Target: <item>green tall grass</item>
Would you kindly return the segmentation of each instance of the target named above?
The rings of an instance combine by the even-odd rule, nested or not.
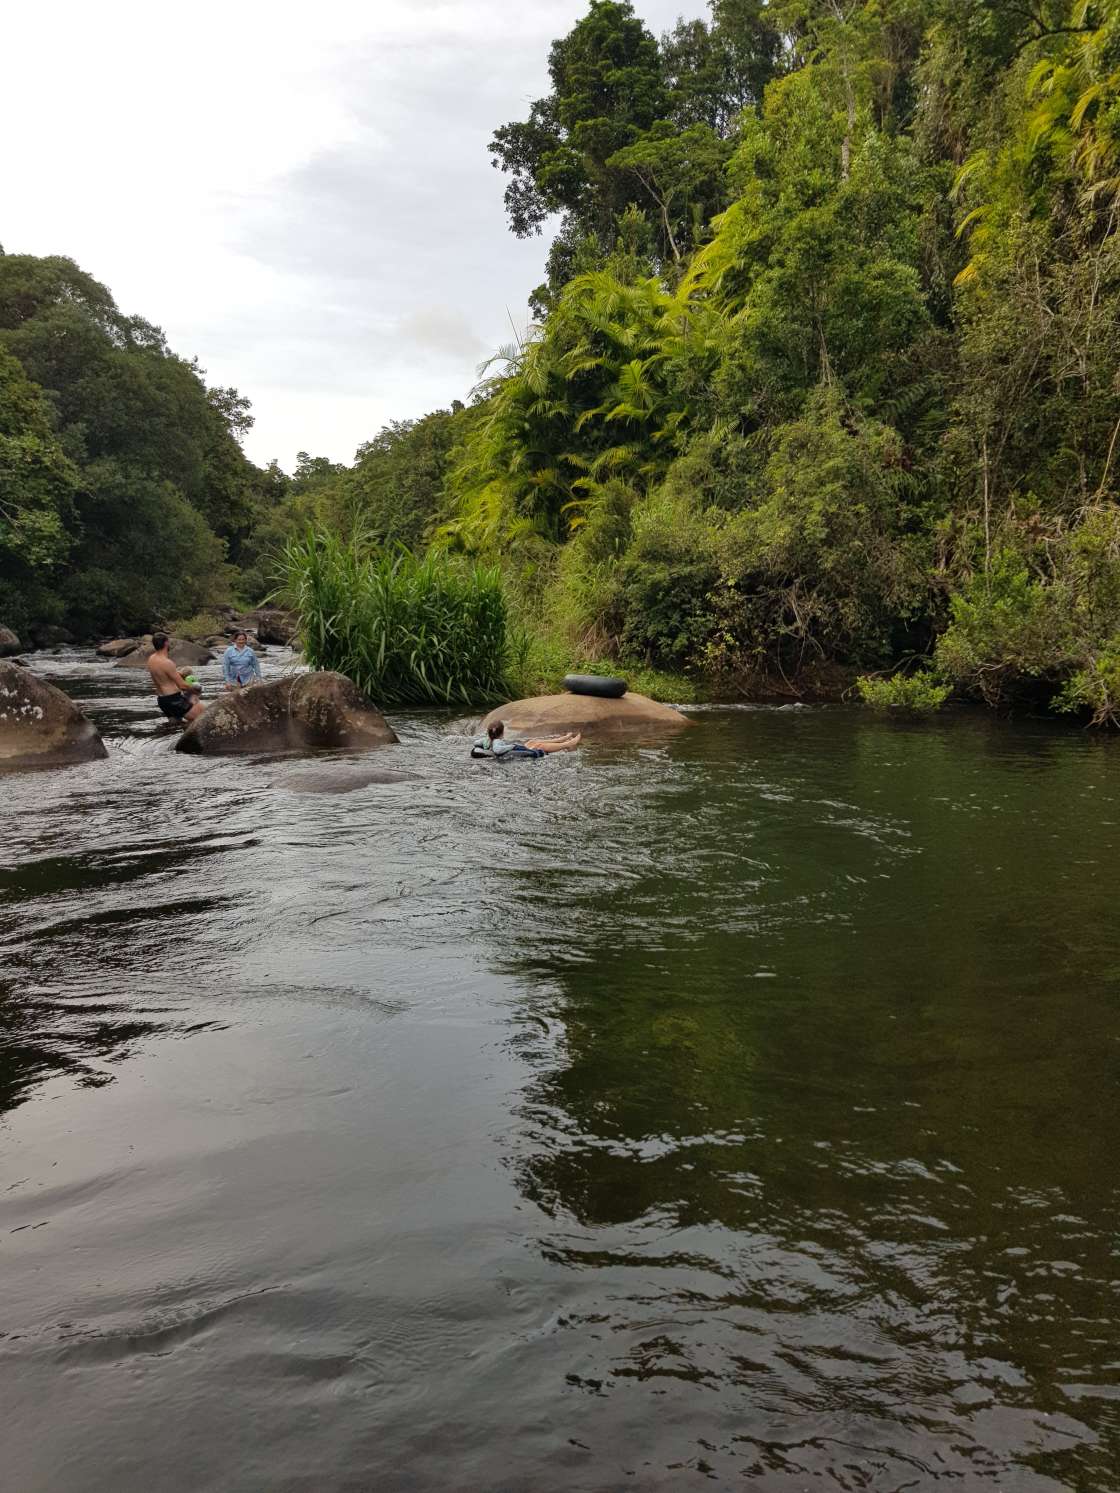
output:
[[[312,668],[335,670],[350,677],[366,695],[381,705],[478,704],[509,698],[519,647],[510,623],[498,570],[435,553],[419,557],[402,548],[389,552],[359,540],[347,543],[331,532],[311,530],[286,544],[282,564],[284,598],[299,614],[303,652]]]

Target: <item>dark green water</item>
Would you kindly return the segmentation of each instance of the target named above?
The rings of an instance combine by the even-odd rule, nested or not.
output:
[[[112,732],[109,762],[0,783],[0,1485],[24,1493],[334,1493],[340,1490],[608,1493],[629,1488],[1114,1490],[1120,1486],[1120,940],[1115,881],[1120,782],[1116,745],[1073,732],[966,715],[909,728],[841,708],[703,712],[673,745],[491,769],[464,761],[466,743],[430,717],[395,720],[403,742],[377,759],[416,778],[341,795],[292,792],[310,765],[189,760],[168,754],[133,675],[63,658],[52,667]]]

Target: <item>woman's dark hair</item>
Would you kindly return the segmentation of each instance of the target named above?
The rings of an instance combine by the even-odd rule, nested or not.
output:
[[[157,652],[162,650],[168,644],[168,636],[162,632],[158,632],[153,634],[152,640],[153,650]]]
[[[491,742],[497,738],[501,737],[504,732],[504,722],[500,720],[490,724],[487,728],[487,733]]]
[[[235,644],[238,638],[245,638],[248,643],[248,634],[243,630],[239,630],[234,637]]]

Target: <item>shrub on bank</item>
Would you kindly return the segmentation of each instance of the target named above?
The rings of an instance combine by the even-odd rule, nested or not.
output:
[[[309,530],[302,538],[289,540],[283,554],[284,598],[298,613],[305,657],[312,668],[335,670],[351,678],[366,695],[381,705],[481,704],[507,697],[518,662],[519,643],[511,628],[498,570],[434,552],[420,558],[404,548],[388,551],[360,540],[346,541],[331,532]]]
[[[1091,725],[1120,727],[1120,635],[1112,639],[1071,676],[1053,703],[1056,710],[1073,714],[1089,713]]]
[[[1069,712],[1089,711],[1095,725],[1115,722],[1120,690],[1120,513],[1110,504],[1085,508],[1072,525],[1055,524],[1034,538],[1021,528],[1007,532],[983,571],[977,570],[951,599],[951,622],[935,648],[937,672],[956,686],[997,707],[1023,699],[1035,700]]]
[[[214,611],[204,610],[189,616],[165,621],[164,630],[172,636],[199,640],[215,635],[224,633],[228,619]]]
[[[909,675],[897,674],[888,678],[862,676],[856,680],[856,688],[864,703],[875,708],[899,711],[901,713],[926,714],[936,711],[944,704],[951,691],[951,686],[942,683],[928,670]]]

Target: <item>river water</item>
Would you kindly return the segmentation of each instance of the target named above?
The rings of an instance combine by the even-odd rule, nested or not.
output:
[[[1115,744],[1074,731],[965,714],[909,726],[841,707],[708,710],[665,748],[604,749],[503,768],[474,765],[445,717],[394,716],[402,744],[365,760],[410,776],[344,793],[305,792],[321,764],[176,756],[136,675],[72,652],[40,662],[106,731],[109,761],[2,780],[0,843],[0,1485],[14,1493],[606,1492],[708,1487],[763,1491],[1120,1488],[1120,943],[1115,882],[1120,762]]]

